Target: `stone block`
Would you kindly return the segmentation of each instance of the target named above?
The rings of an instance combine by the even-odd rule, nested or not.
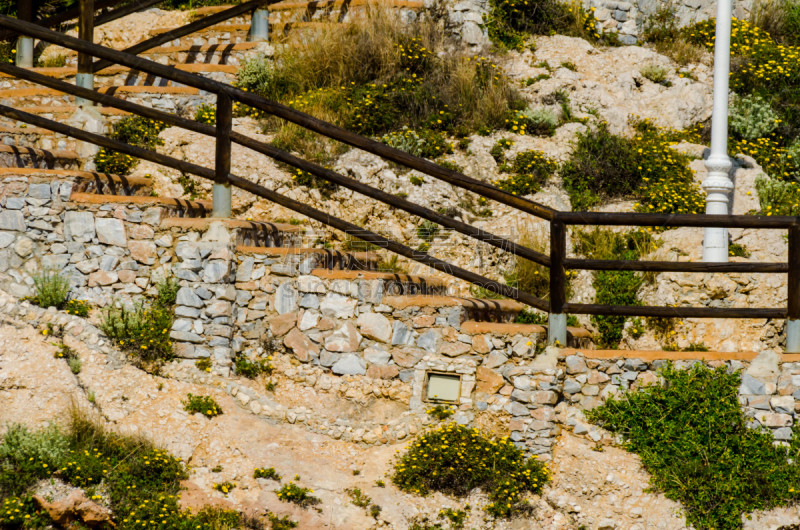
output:
[[[337,293],[328,293],[322,300],[320,306],[320,310],[323,315],[332,318],[346,319],[353,318],[355,312],[355,308],[358,302],[355,300]]]
[[[298,290],[303,293],[326,294],[326,289],[321,279],[315,276],[309,275],[298,276],[297,280]]]
[[[312,341],[296,328],[294,328],[288,333],[284,339],[284,345],[292,350],[297,359],[303,362],[308,362],[319,356],[319,347],[315,345]]]
[[[339,375],[366,375],[366,362],[358,355],[351,354],[349,355],[345,355],[332,365],[332,371]]]
[[[423,352],[414,348],[408,347],[401,348],[394,348],[391,354],[395,364],[403,368],[412,368],[423,358]]]
[[[372,365],[388,365],[392,357],[390,353],[380,349],[376,348],[369,347],[364,350],[364,357],[366,361]]]
[[[342,353],[353,352],[357,352],[362,337],[351,322],[347,322],[325,340],[325,349],[332,352]]]
[[[502,365],[508,361],[508,357],[500,351],[496,350],[490,353],[483,362],[483,366],[487,368],[496,368]]]
[[[298,302],[298,295],[291,282],[285,282],[279,286],[276,290],[273,309],[280,314],[284,314],[296,311]]]
[[[388,380],[393,379],[399,376],[399,371],[396,366],[382,365],[370,365],[366,373],[367,377],[374,379],[381,379]]]
[[[157,256],[157,247],[152,241],[134,240],[130,240],[128,243],[128,247],[131,253],[131,257],[138,262],[148,265],[151,265],[155,263]]]
[[[476,376],[477,382],[476,391],[486,394],[495,394],[505,383],[503,377],[495,371],[480,365],[476,372]]]
[[[568,374],[577,374],[586,372],[587,370],[586,364],[583,356],[575,355],[571,355],[566,357],[566,365]]]
[[[187,306],[197,308],[202,308],[204,304],[201,298],[194,293],[192,289],[187,287],[183,287],[177,292],[176,303],[178,305]]]
[[[401,346],[410,344],[413,339],[413,335],[410,329],[402,322],[396,319],[392,324],[392,333],[391,344]]]
[[[124,224],[122,220],[113,218],[97,218],[95,222],[96,226],[97,236],[100,243],[123,247],[127,247],[127,236]]]
[[[421,335],[417,339],[416,346],[431,353],[436,353],[440,350],[442,342],[442,336],[440,331],[431,329]]]
[[[379,342],[386,343],[390,342],[392,335],[392,326],[389,320],[384,316],[378,313],[363,313],[358,316],[357,323],[362,335],[368,338]]]
[[[89,287],[106,286],[111,285],[118,282],[118,275],[114,272],[98,271],[90,274],[89,276],[88,283]]]

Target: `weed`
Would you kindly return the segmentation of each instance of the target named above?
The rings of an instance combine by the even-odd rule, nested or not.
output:
[[[92,404],[96,404],[96,396],[94,392],[94,391],[89,390],[87,394],[87,401]]]
[[[440,226],[433,222],[428,220],[424,220],[417,228],[417,237],[422,240],[429,242],[433,240],[440,231]]]
[[[426,411],[427,413],[435,418],[440,421],[444,421],[445,420],[453,415],[455,411],[453,407],[449,405],[439,404],[431,408]]]
[[[540,74],[535,77],[531,78],[527,78],[524,82],[525,86],[530,86],[540,81],[546,80],[551,78],[551,76],[547,74]]]
[[[52,424],[36,431],[31,431],[25,426],[21,424],[10,424],[0,443],[0,496],[19,496],[24,494],[37,480],[50,477],[52,473],[59,469],[69,451],[69,446],[63,433],[57,425]]]
[[[593,42],[601,38],[596,28],[597,20],[594,16],[594,10],[586,11],[581,5],[563,3],[556,0],[537,0],[533,1],[517,0],[491,0],[489,14],[484,16],[490,40],[494,43],[507,48],[521,50],[525,48],[529,35],[565,34],[585,38]]]
[[[380,514],[382,511],[382,507],[378,505],[374,504],[370,505],[368,509],[368,513],[372,518],[377,519]]]
[[[500,163],[504,160],[505,156],[505,151],[509,150],[515,143],[506,138],[502,138],[498,140],[490,150],[490,155],[494,158],[496,162]]]
[[[266,360],[262,360],[258,359],[253,361],[242,355],[236,357],[234,363],[236,374],[250,379],[254,379],[262,374],[271,375],[274,369],[270,362],[271,357]]]
[[[667,497],[684,505],[687,525],[703,530],[731,530],[742,528],[742,516],[756,510],[764,510],[795,503],[800,495],[796,485],[800,479],[800,463],[795,457],[800,447],[796,426],[787,447],[775,445],[771,431],[747,428],[747,421],[739,405],[738,391],[741,381],[739,372],[728,373],[727,366],[714,370],[700,362],[685,370],[679,370],[669,362],[658,374],[664,383],[644,387],[618,398],[611,397],[601,406],[586,413],[589,419],[624,437],[624,447],[641,458],[642,464],[651,476],[651,485]]]
[[[274,514],[268,511],[267,516],[271,526],[271,530],[289,530],[298,527],[299,522],[292,521],[286,516],[280,518]]]
[[[279,499],[285,502],[290,502],[304,508],[316,505],[321,503],[320,499],[312,495],[313,489],[302,487],[291,482],[283,486],[276,492]]]
[[[557,163],[549,158],[541,151],[529,150],[517,154],[513,161],[509,164],[503,164],[500,168],[501,173],[511,173],[515,176],[493,182],[497,187],[513,194],[523,196],[539,192],[543,184],[547,182],[555,173],[558,168]]]
[[[360,488],[349,488],[344,491],[350,496],[352,504],[359,507],[364,508],[368,507],[371,502],[371,498],[363,493]]]
[[[645,324],[640,317],[636,317],[631,320],[631,324],[629,330],[629,334],[635,341],[642,337],[645,333]]]
[[[385,488],[385,482],[382,480],[376,480],[375,484],[376,486],[381,488]]]
[[[358,469],[353,469],[352,472],[353,476],[357,476],[360,475],[361,471]]]
[[[223,466],[219,465],[218,465],[211,469],[211,472],[215,473],[219,473],[223,471]]]
[[[414,175],[413,175],[409,177],[409,181],[412,185],[416,186],[420,186],[425,182],[424,178]],[[407,193],[405,195],[407,198]]]
[[[41,58],[41,56],[37,62],[37,67],[46,68],[60,68],[66,66],[66,56],[63,54],[56,54]]]
[[[732,98],[729,110],[729,125],[732,131],[741,138],[747,140],[753,140],[766,137],[776,129],[780,121],[777,113],[771,108],[770,103],[757,94]]]
[[[486,509],[489,514],[498,517],[508,517],[525,492],[539,493],[544,485],[549,481],[549,472],[546,466],[534,458],[526,459],[522,451],[506,438],[492,439],[476,430],[451,423],[421,435],[397,461],[392,479],[401,490],[427,496],[432,490],[464,497],[477,486],[488,492],[490,503]]]
[[[754,185],[757,191],[762,215],[796,215],[800,214],[800,183],[796,182],[789,182],[767,177],[760,176],[755,179]]]
[[[531,134],[541,136],[552,136],[555,132],[558,125],[558,119],[552,111],[546,108],[531,108],[529,107],[524,110],[516,112],[510,123],[510,129],[521,134]]]
[[[34,294],[30,299],[31,302],[43,308],[55,307],[60,310],[67,305],[69,293],[71,289],[69,279],[57,272],[50,270],[45,270],[40,274],[33,277],[34,287]]]
[[[728,248],[730,256],[734,257],[738,257],[749,258],[751,255],[745,246],[737,243],[730,243]]]
[[[650,64],[640,69],[640,72],[642,76],[654,83],[663,85],[670,86],[667,81],[669,70],[667,67],[656,64]]]
[[[572,71],[576,71],[577,69],[576,65],[570,61],[565,61],[560,64],[560,67],[565,68]]]
[[[63,306],[64,311],[68,314],[72,314],[76,316],[85,318],[89,316],[90,307],[89,302],[83,300],[71,299]]]
[[[156,282],[155,286],[157,291],[156,300],[157,304],[163,307],[172,307],[176,302],[177,298],[177,294],[180,289],[180,285],[177,279],[171,276],[168,276]]]
[[[82,367],[82,363],[80,359],[75,357],[67,360],[68,365],[73,374],[80,374]]]
[[[274,468],[256,468],[254,472],[253,478],[262,478],[271,480],[280,481],[281,477]]]
[[[209,125],[216,126],[216,107],[207,103],[203,103],[196,108],[195,116],[194,118],[197,122]]]
[[[149,304],[138,302],[131,306],[127,306],[121,303],[115,303],[102,310],[101,321],[99,327],[108,338],[116,343],[119,348],[127,353],[139,367],[150,370],[157,370],[160,365],[173,357],[173,346],[169,335],[173,322],[172,308],[167,308],[156,302]]]
[[[164,145],[158,134],[168,127],[165,123],[138,116],[130,116],[124,118],[115,124],[114,129],[110,137],[127,144],[153,150],[160,145]],[[138,164],[138,159],[106,148],[101,148],[95,156],[94,161],[97,170],[101,172],[126,175]]]
[[[210,358],[199,359],[195,361],[195,365],[200,371],[210,372],[212,366],[212,362]]]
[[[221,408],[213,398],[209,396],[195,396],[190,393],[187,396],[187,400],[181,402],[184,406],[184,410],[190,413],[200,413],[208,418],[212,418],[224,413]]]
[[[465,510],[454,510],[450,508],[447,508],[439,512],[439,518],[449,521],[451,530],[461,530],[463,529],[470,511],[470,507],[468,504]]]
[[[213,484],[212,489],[222,492],[226,495],[236,487],[237,484],[226,481],[225,482]]]
[[[407,273],[407,271],[403,265],[399,261],[399,255],[393,254],[388,258],[381,258],[377,265],[377,270],[381,272],[400,273]]]

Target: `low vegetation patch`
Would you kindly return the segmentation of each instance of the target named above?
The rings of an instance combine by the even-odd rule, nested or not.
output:
[[[223,414],[222,408],[218,404],[211,396],[196,396],[191,393],[187,395],[187,399],[181,402],[184,406],[184,410],[190,413],[200,413],[208,418],[212,418],[217,416]]]
[[[130,116],[124,118],[115,124],[110,138],[127,144],[151,150],[164,143],[157,135],[168,127],[165,123],[138,116]],[[138,163],[138,159],[122,153],[102,147],[95,156],[95,164],[97,171],[121,175],[127,175]]]
[[[512,174],[513,176],[493,182],[497,187],[515,195],[525,196],[539,192],[544,184],[555,174],[558,168],[558,164],[549,158],[542,152],[533,150],[518,153],[514,159],[508,163],[500,166],[500,172]]]
[[[300,486],[291,481],[288,483],[281,487],[276,493],[279,499],[285,502],[293,503],[304,508],[317,505],[321,503],[320,499],[312,495],[313,491],[312,489]]]
[[[463,497],[475,488],[479,487],[488,492],[490,503],[487,508],[488,513],[497,517],[508,517],[521,502],[526,493],[538,494],[550,479],[547,467],[535,458],[528,458],[507,438],[490,438],[477,429],[451,424],[426,432],[415,441],[396,463],[392,480],[401,490],[420,495],[427,495],[434,491]]]
[[[597,29],[597,20],[592,9],[587,11],[580,4],[563,2],[555,0],[491,0],[490,5],[490,12],[485,19],[490,38],[494,44],[510,49],[522,50],[528,43],[530,36],[561,34],[585,38],[591,42],[596,42],[602,38]]]
[[[274,369],[271,363],[271,356],[267,359],[261,359],[251,360],[242,355],[238,355],[235,360],[234,363],[236,374],[249,379],[254,379],[260,375],[264,374],[269,375],[273,374]]]
[[[253,478],[261,478],[279,481],[281,480],[281,476],[278,474],[274,468],[256,468],[254,472]]]
[[[800,462],[797,457],[800,447],[800,439],[794,426],[792,439],[784,446],[774,444],[771,432],[747,428],[747,420],[739,405],[738,389],[740,385],[740,372],[728,373],[726,366],[711,370],[701,362],[688,369],[680,370],[668,363],[659,373],[663,383],[644,387],[618,398],[611,397],[600,407],[586,413],[590,420],[623,437],[624,448],[640,456],[644,468],[650,473],[652,486],[669,498],[682,503],[686,511],[686,522],[699,530],[732,530],[742,528],[742,516],[757,510],[764,510],[795,503],[800,495]]]
[[[755,186],[759,201],[760,207],[760,214],[769,216],[774,215],[782,215],[791,216],[800,215],[800,183],[787,181],[766,177],[757,177],[755,180]]]
[[[57,272],[49,270],[45,270],[40,274],[33,277],[34,287],[34,294],[28,299],[37,306],[44,308],[55,307],[60,310],[67,304],[69,295],[71,290],[69,279]]]

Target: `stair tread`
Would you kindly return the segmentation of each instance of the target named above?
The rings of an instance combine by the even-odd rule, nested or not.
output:
[[[523,335],[533,333],[541,333],[547,331],[548,325],[511,323],[501,323],[470,321],[466,321],[460,325],[462,331],[473,334],[483,334],[488,333],[514,335],[519,334]],[[568,333],[575,338],[591,338],[592,336],[588,330],[578,327],[567,327]]]
[[[664,351],[622,350],[595,350],[575,348],[565,348],[560,350],[560,356],[566,356],[579,353],[588,358],[599,359],[618,359],[622,358],[639,359],[643,361],[666,360],[692,360],[703,359],[707,361],[714,360],[726,361],[730,360],[751,361],[758,356],[758,352],[749,351],[733,352],[686,352]],[[795,359],[787,359],[792,354],[782,354],[782,362],[795,362],[800,361],[800,354],[795,354]]]
[[[369,261],[379,261],[380,257],[377,254],[369,252],[356,252],[342,251],[330,249],[295,247],[265,247],[243,246],[236,246],[237,251],[242,252],[260,253],[276,255],[299,254],[307,254],[311,253],[320,254],[336,254],[354,256],[360,260]]]
[[[187,94],[192,95],[199,94],[200,90],[192,87],[156,86],[114,86],[110,87],[100,87],[97,91],[103,93],[111,93],[113,95],[118,92],[131,93],[148,93],[171,94]],[[65,93],[53,89],[41,87],[29,87],[27,88],[8,89],[0,91],[0,98],[46,96],[61,96]]]
[[[444,279],[399,273],[395,273],[375,271],[343,271],[336,270],[332,271],[324,270],[314,270],[311,274],[318,277],[332,280],[339,279],[353,279],[362,278],[368,280],[375,279],[390,280],[394,280],[412,283],[425,283],[431,286],[447,286],[448,282]]]
[[[390,7],[406,7],[414,9],[419,9],[424,7],[424,2],[416,0],[319,0],[321,1],[299,2],[283,2],[272,4],[268,7],[269,11],[280,11],[300,9],[309,7],[322,8],[330,6],[338,7],[347,4],[348,8],[371,4],[379,4]]]
[[[15,153],[19,152],[24,153],[28,153],[32,152],[42,154],[48,153],[52,155],[56,158],[69,159],[80,159],[78,153],[72,150],[58,150],[42,149],[30,147],[11,146],[0,144],[0,152]]]
[[[206,229],[214,222],[221,222],[231,228],[249,228],[272,227],[281,232],[286,232],[303,233],[305,229],[294,225],[288,224],[274,223],[263,221],[244,221],[236,219],[206,218],[176,218],[165,218],[160,225],[163,227],[174,227],[196,229]],[[211,207],[211,202],[207,201],[201,201],[204,203]]]
[[[74,192],[70,197],[70,201],[75,202],[96,204],[115,203],[154,204],[172,205],[175,206],[188,206],[196,208],[200,208],[211,211],[213,204],[209,201],[191,201],[183,199],[158,197],[142,196],[108,195]]]
[[[42,178],[53,178],[74,177],[88,179],[102,178],[127,183],[133,185],[152,185],[152,179],[144,177],[128,177],[105,173],[74,170],[52,169],[24,168],[0,168],[0,177],[5,175],[34,176]]]
[[[24,111],[31,114],[63,113],[77,111],[79,107],[72,105],[61,105],[59,106],[42,106],[24,107]],[[118,115],[125,116],[130,114],[126,111],[110,107],[105,107],[95,106],[93,108],[102,114],[111,115]]]
[[[410,307],[455,307],[459,306],[463,307],[479,309],[498,309],[507,312],[522,312],[527,306],[513,300],[503,299],[504,300],[481,299],[461,297],[419,295],[402,295],[400,296],[390,296],[382,298],[384,303],[396,309],[404,309]]]
[[[239,24],[225,24],[223,23],[200,30],[190,35],[181,38],[190,37],[196,34],[206,32],[219,32],[226,31],[230,32],[237,31],[249,31],[250,25],[249,23]],[[180,28],[183,26],[178,26],[171,28],[160,28],[149,31],[149,36],[155,36],[170,32]]]
[[[220,64],[198,63],[193,63],[183,64],[171,65],[179,70],[195,73],[202,72],[213,72],[236,73],[238,68],[234,65]],[[30,68],[29,70],[51,77],[61,78],[73,76],[77,74],[77,67],[73,66],[66,66],[55,68]],[[105,76],[116,75],[131,71],[139,71],[135,69],[123,66],[110,66],[94,74],[97,76]],[[0,78],[16,78],[13,75],[0,72]],[[67,53],[67,55],[78,55],[72,50],[68,50],[74,53]],[[154,48],[151,52],[164,48]]]
[[[186,51],[202,52],[211,51],[234,51],[249,50],[260,46],[262,42],[243,42],[245,43],[218,44],[204,45],[200,46],[192,45],[164,46],[153,48],[140,54],[145,55],[161,53],[170,53]]]

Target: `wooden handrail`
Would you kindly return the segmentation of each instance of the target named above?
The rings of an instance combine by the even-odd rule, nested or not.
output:
[[[410,9],[421,9],[425,6],[424,2],[416,0],[321,0],[313,1],[303,2],[281,2],[270,5],[268,9],[272,12],[292,10],[305,8],[322,9],[328,7],[339,7],[345,5],[348,7],[356,7],[366,5],[378,5],[392,7],[406,7]]]
[[[38,25],[49,28],[59,25],[70,20],[77,19],[80,13],[80,8],[76,7],[37,22]],[[95,5],[95,11],[114,6],[126,0],[103,0],[97,2]],[[11,30],[0,32],[0,40],[5,40],[14,36],[18,35],[18,32]]]
[[[229,173],[228,182],[232,185],[318,221],[326,225],[393,252],[465,281],[483,286],[487,290],[545,311],[549,309],[548,302],[527,293],[438,259],[316,209],[238,176]],[[53,131],[96,145],[213,181],[217,180],[217,171],[92,133],[21,111],[4,105],[0,105],[0,115]]]

